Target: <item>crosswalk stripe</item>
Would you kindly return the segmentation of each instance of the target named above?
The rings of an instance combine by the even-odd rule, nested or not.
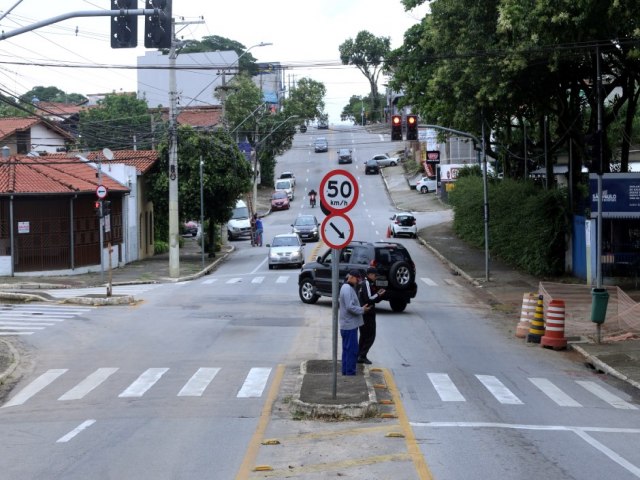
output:
[[[21,321],[0,321],[0,325],[11,326],[11,325],[20,326],[51,326],[56,324],[54,323],[39,322]]]
[[[239,277],[234,277],[236,278],[232,278],[228,280],[227,280],[226,284],[233,284],[241,282],[243,280]]]
[[[288,282],[289,276],[279,276],[276,281],[276,283],[281,284]]]
[[[442,401],[450,402],[457,401],[465,401],[465,397],[460,392],[447,374],[441,373],[427,373],[428,376],[431,382]]]
[[[636,406],[625,401],[619,397],[613,394],[594,382],[588,381],[577,381],[577,383],[590,392],[615,408],[630,410],[637,410]]]
[[[499,380],[495,376],[485,375],[475,375],[478,379],[487,389],[500,403],[505,404],[518,405],[524,403],[515,395]]]
[[[252,368],[246,378],[240,390],[237,395],[238,398],[260,397],[265,387],[272,368]]]
[[[4,327],[0,326],[0,330],[9,330],[13,331],[28,330],[42,330],[46,327],[41,326],[33,327],[18,326],[8,327]]]
[[[530,381],[559,406],[574,407],[581,407],[582,405],[564,392],[550,381],[548,379],[540,378],[529,378]]]
[[[21,332],[14,331],[10,332],[4,332],[0,331],[0,336],[4,336],[23,335],[31,335],[36,332],[31,331]]]
[[[423,277],[425,278],[421,278],[421,279],[426,285],[431,286],[437,286],[437,283],[431,279],[429,278]]]
[[[33,396],[35,395],[54,381],[59,377],[68,371],[68,369],[50,369],[38,377],[23,389],[8,402],[3,405],[2,408],[21,405]]]
[[[216,282],[218,280],[215,278],[211,278],[204,281],[203,284],[208,285]]]
[[[77,400],[82,398],[105,381],[108,378],[118,370],[118,368],[99,368],[94,372],[73,388],[57,399],[61,401],[72,400]]]
[[[220,368],[199,368],[198,370],[183,387],[178,394],[178,396],[201,396],[204,391],[220,370]]]
[[[140,397],[144,395],[168,370],[168,368],[149,368],[139,376],[137,380],[135,381],[119,395],[120,398],[135,397]]]
[[[251,283],[253,283],[257,284],[262,283],[265,278],[264,276],[260,276],[253,278]]]

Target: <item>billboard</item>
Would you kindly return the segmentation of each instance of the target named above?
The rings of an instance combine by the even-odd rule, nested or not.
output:
[[[602,175],[602,218],[640,218],[640,174],[634,173],[607,173]],[[597,174],[590,174],[589,179],[590,192],[591,218],[597,218],[598,210],[598,197]]]

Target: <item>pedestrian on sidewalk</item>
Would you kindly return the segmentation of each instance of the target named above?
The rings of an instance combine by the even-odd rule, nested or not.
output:
[[[366,272],[366,277],[359,285],[359,297],[361,305],[369,305],[370,309],[363,315],[363,325],[359,327],[360,334],[359,345],[359,349],[357,363],[371,364],[372,362],[368,359],[367,355],[375,340],[376,334],[376,313],[375,304],[381,302],[385,293],[385,289],[378,289],[375,283],[377,271],[374,267],[369,267]]]
[[[339,326],[342,339],[342,375],[356,375],[357,360],[358,352],[358,328],[364,324],[363,318],[363,314],[369,310],[370,306],[361,306],[358,299],[356,288],[360,278],[360,273],[356,270],[350,270],[345,281],[340,290],[339,297]]]
[[[259,218],[257,213],[254,213],[254,217],[253,222],[254,223],[255,235],[254,244],[257,246],[261,247],[263,242],[263,227],[262,220]]]

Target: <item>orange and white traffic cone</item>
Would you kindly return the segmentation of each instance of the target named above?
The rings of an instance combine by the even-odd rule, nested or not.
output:
[[[567,348],[567,340],[564,335],[565,327],[565,302],[562,300],[555,300],[555,299],[550,302],[546,313],[545,324],[545,333],[542,337],[540,342],[543,347],[552,348],[556,350]]]
[[[516,328],[515,336],[518,338],[525,338],[529,330],[531,320],[534,316],[537,303],[537,296],[533,293],[525,293],[523,296],[522,308],[519,322]]]
[[[391,238],[391,228],[392,227],[388,226],[386,236],[386,238]]]

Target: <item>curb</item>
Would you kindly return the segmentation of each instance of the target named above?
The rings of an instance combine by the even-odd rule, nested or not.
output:
[[[11,364],[4,372],[0,372],[0,384],[2,383],[14,372],[18,365],[19,361],[19,354],[15,348],[11,343],[6,341],[7,340],[0,339],[0,343],[4,344],[10,352],[12,359]]]
[[[632,379],[598,359],[598,357],[590,354],[580,346],[572,343],[571,348],[575,350],[585,357],[587,360],[600,370],[619,379],[624,381],[637,388],[640,389],[640,383]]]

